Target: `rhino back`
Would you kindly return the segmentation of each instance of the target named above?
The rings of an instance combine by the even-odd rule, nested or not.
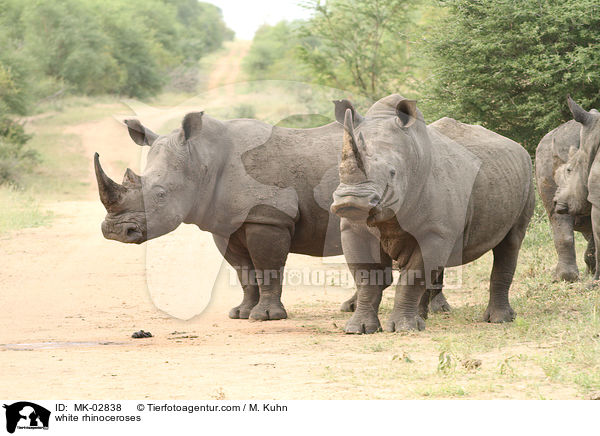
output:
[[[449,118],[444,118],[429,125],[459,145],[464,147],[480,161],[479,171],[475,179],[466,220],[464,244],[464,261],[468,262],[480,256],[497,245],[520,218],[525,208],[532,208],[533,189],[531,160],[526,150],[517,143],[483,127],[465,124]]]
[[[531,180],[531,160],[529,154],[520,144],[481,126],[465,124],[450,118],[443,118],[429,125],[459,145],[464,147],[481,161],[479,174],[497,183],[498,190],[509,189],[514,193],[527,191]]]
[[[244,169],[248,175],[261,184],[285,189],[290,188],[296,192],[298,200],[298,214],[291,246],[292,252],[319,256],[341,254],[341,245],[339,231],[339,218],[328,211],[332,201],[332,194],[339,182],[338,165],[343,127],[338,123],[333,123],[312,129],[296,129],[273,127],[270,134],[262,144],[244,151],[241,157]]]

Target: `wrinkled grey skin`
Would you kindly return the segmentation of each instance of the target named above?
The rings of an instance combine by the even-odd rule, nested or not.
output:
[[[347,221],[359,224],[366,222],[379,233],[382,247],[391,258],[397,261],[402,271],[424,279],[401,282],[397,289],[392,313],[385,327],[386,331],[423,330],[425,324],[418,312],[419,301],[427,288],[435,284],[437,274],[442,268],[471,262],[491,249],[495,256],[490,281],[490,301],[482,319],[489,322],[510,322],[516,316],[509,303],[508,293],[517,263],[518,253],[535,205],[530,156],[519,144],[479,126],[467,125],[448,118],[439,120],[428,127],[415,103],[398,95],[392,95],[376,102],[357,126],[347,112],[344,122],[345,129],[340,168],[340,184],[334,193],[332,211],[342,217],[342,227]],[[346,332],[375,331],[379,325],[378,313],[370,303],[377,297],[359,288],[356,311],[346,326]],[[346,254],[346,241],[341,239]]]
[[[102,224],[102,232],[106,238],[128,243],[141,243],[172,231],[183,222],[197,225],[200,229],[211,232],[219,249],[229,264],[237,270],[244,292],[242,303],[230,310],[229,317],[260,320],[282,319],[287,317],[281,298],[282,271],[289,252],[322,257],[342,254],[339,218],[329,212],[332,193],[339,182],[337,171],[343,126],[336,122],[315,129],[292,129],[276,127],[254,120],[219,121],[201,113],[191,113],[185,116],[181,128],[163,136],[156,135],[136,120],[126,120],[131,138],[138,144],[150,146],[146,168],[141,178],[128,169],[121,186],[108,178],[100,166],[99,157],[95,155],[95,166],[101,200],[109,213]],[[381,291],[391,283],[391,261],[365,226],[354,226],[343,231],[353,234],[352,240],[375,248],[371,253],[356,259],[349,258],[352,271],[362,268],[378,273],[381,281],[369,284],[379,296],[373,304],[379,305]],[[344,113],[348,107],[358,121],[361,117],[347,101],[336,101],[336,111]],[[443,295],[436,293],[433,303],[443,310],[448,308]],[[343,310],[353,310],[355,301],[355,297],[342,305]],[[422,311],[426,314],[428,301],[424,301]]]
[[[553,234],[553,238],[558,257],[558,261],[554,271],[555,279],[571,282],[579,279],[579,271],[577,266],[574,239],[574,231],[581,232],[588,242],[588,244],[584,257],[588,270],[593,273],[595,269],[595,249],[590,219],[589,215],[574,217],[556,212],[554,198],[558,187],[557,182],[564,174],[566,169],[565,165],[568,159],[579,147],[581,124],[573,120],[561,125],[544,136],[536,149],[535,160],[535,172],[539,194],[548,215]]]
[[[569,97],[568,103],[575,121],[581,125],[579,143],[579,148],[571,152],[567,162],[557,177],[558,188],[554,197],[555,211],[559,214],[570,214],[576,221],[579,217],[590,215],[594,242],[596,247],[600,245],[600,159],[598,155],[598,148],[600,144],[600,112],[594,109],[587,112]],[[600,280],[599,259],[596,255],[593,282]]]

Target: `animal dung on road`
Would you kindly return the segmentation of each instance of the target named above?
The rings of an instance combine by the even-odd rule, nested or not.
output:
[[[134,332],[131,337],[134,338],[146,338],[153,337],[153,335],[149,332],[143,331],[145,330],[139,330],[141,331]]]

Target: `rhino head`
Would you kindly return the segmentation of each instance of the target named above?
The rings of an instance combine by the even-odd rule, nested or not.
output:
[[[140,243],[163,235],[175,229],[183,222],[194,219],[196,201],[202,201],[204,194],[210,195],[208,187],[202,185],[207,176],[211,150],[205,150],[204,156],[201,147],[197,147],[202,127],[202,112],[186,114],[181,127],[168,135],[160,136],[147,129],[137,120],[126,120],[130,137],[139,145],[150,146],[145,171],[140,177],[128,168],[120,185],[108,177],[101,166],[98,153],[93,157],[100,199],[108,212],[101,227],[104,237],[126,243]]]
[[[343,119],[336,117],[338,121],[344,123],[344,133],[341,162],[339,169],[340,183],[333,196],[331,211],[341,217],[354,221],[364,221],[371,226],[394,217],[403,204],[407,192],[409,175],[417,169],[414,141],[416,137],[426,134],[422,116],[416,107],[416,102],[393,95],[378,102],[367,113],[365,118],[355,125],[351,110],[347,109]]]
[[[594,163],[600,142],[600,113],[596,110],[586,111],[578,105],[575,101],[568,97],[568,105],[573,115],[574,119],[582,125],[580,133],[580,148],[571,147],[568,162],[556,170],[555,177],[558,187],[554,199],[554,209],[556,213],[563,214],[568,213],[575,216],[586,216],[591,214],[591,205],[589,201],[588,183],[591,177],[600,170]]]

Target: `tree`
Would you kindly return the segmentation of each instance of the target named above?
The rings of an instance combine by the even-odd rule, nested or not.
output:
[[[571,117],[566,104],[566,98],[569,93],[586,108],[600,107],[600,5],[597,0],[444,0],[439,2],[445,12],[424,38],[422,45],[431,74],[423,83],[424,109],[427,118],[450,116],[465,122],[480,124],[521,143],[532,153],[543,135]]]
[[[182,24],[182,30],[178,36],[179,40],[180,48],[184,54],[186,60],[196,61],[205,55],[221,47],[223,41],[232,40],[234,35],[232,30],[227,28],[224,22],[221,10],[212,4],[200,2],[197,0],[164,0],[169,4],[176,6],[176,14],[177,20]]]
[[[297,50],[300,40],[297,32],[300,22],[295,22],[282,21],[274,25],[265,24],[256,31],[251,48],[241,64],[251,80],[279,79],[284,80],[307,80],[308,76],[305,65],[297,58]]]
[[[62,89],[79,94],[94,94],[113,93],[138,97],[155,95],[166,81],[169,72],[184,64],[194,65],[202,56],[220,47],[224,40],[232,37],[232,32],[225,26],[220,10],[215,6],[193,0],[65,0],[50,2],[42,0],[2,0],[0,11],[0,81],[7,84],[5,89],[0,90],[0,105],[11,100],[9,111],[24,113],[27,95],[33,100],[45,97]],[[23,98],[19,106],[16,95]]]
[[[319,83],[355,92],[373,99],[378,99],[393,92],[397,92],[408,76],[409,64],[407,54],[407,36],[404,31],[410,23],[410,5],[415,3],[407,0],[331,0],[324,3],[319,0],[311,0],[307,5],[314,13],[313,17],[302,26],[300,34],[304,39],[299,54],[301,58],[311,69],[311,73]]]

